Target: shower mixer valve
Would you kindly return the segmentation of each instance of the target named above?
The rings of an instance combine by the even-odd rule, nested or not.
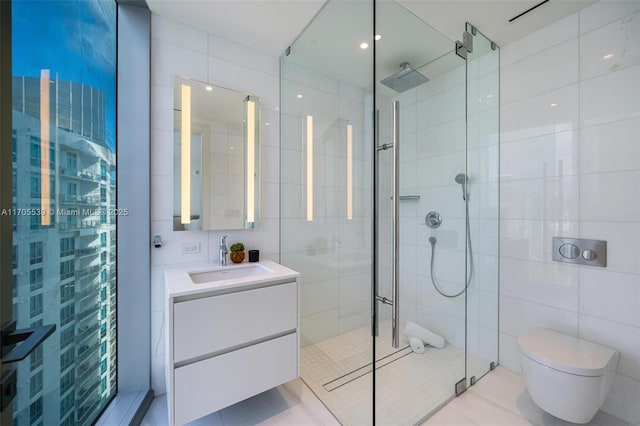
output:
[[[442,217],[441,217],[440,213],[439,213],[435,211],[430,211],[425,217],[425,224],[429,227],[433,229],[437,228],[441,225],[442,221]]]

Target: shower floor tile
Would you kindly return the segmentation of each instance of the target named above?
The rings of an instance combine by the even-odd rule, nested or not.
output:
[[[376,359],[380,360],[393,354],[397,359],[376,369],[376,425],[407,425],[418,424],[448,401],[454,396],[454,384],[465,376],[465,351],[451,345],[439,349],[427,346],[424,354],[417,354],[405,349],[408,345],[404,341],[399,350],[391,347],[390,324],[380,324],[380,334],[376,340]],[[372,391],[371,356],[372,343],[368,326],[301,348],[301,378],[343,425],[372,425],[372,412],[371,403]],[[356,370],[360,369],[357,374],[351,374],[346,382],[332,390],[332,386],[324,386]],[[487,361],[480,360],[474,364],[488,365]]]

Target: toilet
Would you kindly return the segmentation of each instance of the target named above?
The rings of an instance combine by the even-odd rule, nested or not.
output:
[[[547,329],[533,329],[518,337],[522,370],[528,390],[534,402],[545,411],[561,419],[576,423],[588,423],[602,406],[610,391],[620,355],[617,350]]]

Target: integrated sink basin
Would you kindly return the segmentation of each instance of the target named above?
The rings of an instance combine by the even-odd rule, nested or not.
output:
[[[222,267],[207,271],[189,272],[189,277],[194,284],[210,283],[220,281],[263,275],[273,273],[272,270],[260,264],[251,264],[253,265],[230,266]]]

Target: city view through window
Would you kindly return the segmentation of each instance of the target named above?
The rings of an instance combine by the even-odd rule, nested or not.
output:
[[[119,212],[116,207],[116,142],[115,138],[116,38],[116,5],[114,0],[46,1],[18,0],[12,4],[12,116],[13,208],[1,213],[13,216],[13,314],[19,329],[55,323],[55,333],[18,365],[18,392],[13,404],[13,425],[90,425],[116,392],[116,222]]]

